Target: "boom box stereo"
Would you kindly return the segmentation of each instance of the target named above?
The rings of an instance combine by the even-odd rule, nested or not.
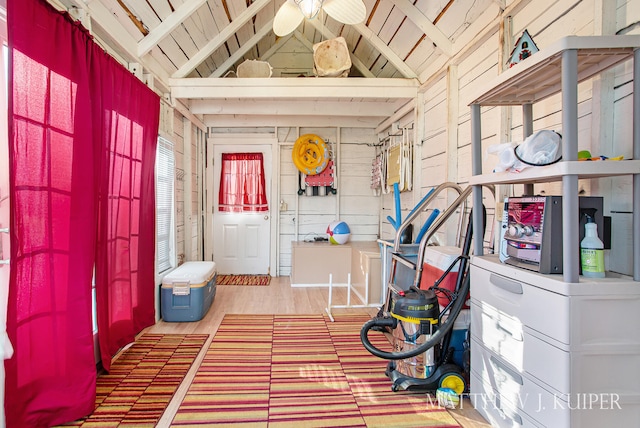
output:
[[[505,218],[507,222],[503,239],[502,247],[506,249],[506,263],[531,270],[546,274],[553,273],[562,273],[563,267],[562,196],[525,196],[508,198],[507,216]],[[586,221],[583,214],[585,209],[595,209],[595,219],[600,235],[604,229],[603,202],[602,197],[579,197],[579,217],[575,219],[579,226],[579,243],[584,237],[584,225]]]

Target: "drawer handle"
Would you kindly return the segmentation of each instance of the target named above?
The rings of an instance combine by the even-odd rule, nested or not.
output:
[[[521,375],[514,370],[509,367],[501,361],[493,356],[490,356],[490,360],[492,364],[496,366],[502,370],[508,373],[518,384],[523,385],[523,379]]]
[[[520,426],[524,425],[523,424],[522,419],[519,414],[515,413],[513,410],[509,410],[508,414],[502,405],[501,401],[501,397],[500,395],[496,395],[495,404],[497,409],[498,409],[502,416],[511,420],[518,424]]]
[[[518,333],[512,332],[509,328],[505,327],[498,321],[496,324],[496,328],[501,331],[507,334],[515,340],[519,342],[523,341],[522,335]]]
[[[490,282],[494,285],[504,290],[514,294],[523,294],[522,284],[518,282],[510,280],[492,273],[490,276]]]
[[[522,426],[523,424],[522,419],[520,415],[516,413],[512,414],[514,415],[510,415],[511,419],[517,423],[518,425]]]

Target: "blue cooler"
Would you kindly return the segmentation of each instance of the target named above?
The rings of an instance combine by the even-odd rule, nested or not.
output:
[[[200,261],[198,262],[186,262],[164,277],[161,288],[161,314],[164,321],[171,322],[188,322],[202,319],[213,302],[216,290],[216,271],[214,262]]]

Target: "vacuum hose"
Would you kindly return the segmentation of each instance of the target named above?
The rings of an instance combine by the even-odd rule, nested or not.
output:
[[[433,334],[429,340],[411,350],[400,352],[389,352],[378,349],[368,340],[368,333],[371,328],[376,327],[388,327],[395,328],[397,325],[397,319],[393,318],[375,318],[366,322],[361,329],[360,336],[363,346],[373,355],[383,359],[392,360],[400,360],[414,357],[424,352],[433,347],[441,341],[443,336],[447,334],[453,327],[456,320],[465,303],[466,297],[469,291],[470,279],[468,274],[467,274],[458,293],[458,297],[452,305],[449,315],[444,323],[440,325],[437,331]]]

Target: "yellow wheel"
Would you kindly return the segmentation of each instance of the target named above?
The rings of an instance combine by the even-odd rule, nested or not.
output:
[[[463,377],[457,373],[450,372],[445,374],[440,380],[440,388],[448,388],[454,391],[459,395],[465,391],[466,387],[466,383]]]
[[[306,134],[299,137],[294,144],[292,155],[293,161],[298,170],[307,175],[315,175],[321,173],[326,167],[330,156],[328,149],[323,139],[314,134]]]

